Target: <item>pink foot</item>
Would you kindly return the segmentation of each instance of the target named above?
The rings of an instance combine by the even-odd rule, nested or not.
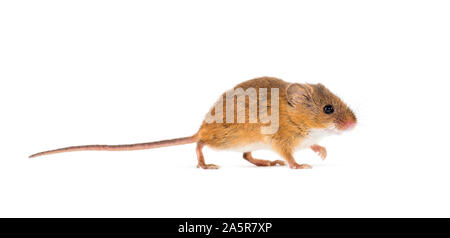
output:
[[[318,145],[312,145],[311,148],[314,152],[318,153],[319,155],[322,159],[323,160],[327,157],[327,153],[326,148]]]

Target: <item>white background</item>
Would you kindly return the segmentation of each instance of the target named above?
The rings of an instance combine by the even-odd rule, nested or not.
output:
[[[448,153],[450,54],[450,4],[445,1],[131,1],[1,1],[0,6],[0,216],[5,217],[450,217],[450,162]],[[311,151],[299,151],[295,156],[299,163],[311,163],[313,170],[291,170],[286,167],[259,168],[245,161],[240,153],[205,150],[205,161],[223,166],[219,170],[209,171],[196,169],[195,144],[132,152],[78,152],[28,159],[28,155],[39,151],[78,144],[115,144],[153,141],[193,135],[199,127],[204,116],[220,94],[242,81],[265,75],[278,77],[291,82],[322,82],[351,106],[360,120],[356,129],[341,136],[326,138],[322,143],[328,150],[328,158],[323,162]],[[280,159],[274,152],[255,152],[258,158]]]

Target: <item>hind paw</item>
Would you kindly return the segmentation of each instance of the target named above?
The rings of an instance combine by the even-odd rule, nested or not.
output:
[[[219,166],[214,164],[206,164],[200,165],[201,164],[197,165],[197,168],[208,169],[219,169]]]

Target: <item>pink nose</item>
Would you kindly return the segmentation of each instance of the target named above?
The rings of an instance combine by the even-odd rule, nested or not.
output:
[[[356,122],[352,121],[347,121],[343,126],[343,130],[348,130],[354,128],[356,126]]]

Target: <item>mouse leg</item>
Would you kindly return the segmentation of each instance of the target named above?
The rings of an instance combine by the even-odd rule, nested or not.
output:
[[[288,164],[291,169],[311,169],[312,167],[311,165],[305,164],[298,164],[295,160],[293,156],[291,151],[283,149],[282,145],[278,147],[275,147],[276,152],[277,152],[286,160]]]
[[[243,154],[243,158],[253,164],[257,166],[274,166],[279,165],[284,166],[285,164],[285,162],[280,160],[270,161],[268,160],[256,159],[252,156],[251,152],[246,152]]]
[[[219,166],[212,164],[205,164],[204,157],[202,151],[203,146],[204,148],[204,143],[200,141],[200,142],[197,143],[196,151],[198,160],[198,163],[197,168],[210,169],[218,169],[219,167]]]
[[[314,145],[312,145],[311,148],[314,152],[318,153],[319,155],[322,159],[323,161],[327,156],[327,152],[326,148],[316,144]]]

